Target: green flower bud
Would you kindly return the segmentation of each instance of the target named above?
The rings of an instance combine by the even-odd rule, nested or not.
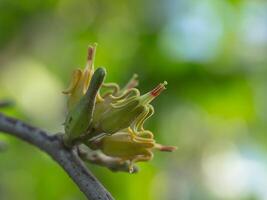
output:
[[[106,72],[104,68],[98,68],[94,73],[91,80],[90,85],[86,93],[79,101],[74,107],[75,108],[71,109],[66,118],[65,125],[65,132],[67,135],[68,140],[71,141],[78,138],[83,135],[87,134],[89,130],[95,105],[97,95],[102,83],[103,83]]]

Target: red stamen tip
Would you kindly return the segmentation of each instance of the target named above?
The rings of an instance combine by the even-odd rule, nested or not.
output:
[[[96,48],[97,44],[95,42],[93,45],[89,45],[88,50],[87,60],[90,61],[92,61],[94,57],[94,55]]]
[[[87,60],[90,61],[93,59],[94,48],[91,46],[88,48],[88,53]]]
[[[166,87],[164,87],[168,84],[167,83],[165,80],[164,83],[161,83],[155,88],[150,92],[152,96],[157,97],[162,91],[166,89]]]

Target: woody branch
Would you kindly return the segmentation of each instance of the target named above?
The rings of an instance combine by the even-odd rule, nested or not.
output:
[[[0,113],[0,131],[7,134],[11,135],[28,143],[36,147],[45,152],[53,158],[65,171],[70,177],[77,185],[87,198],[91,200],[112,200],[113,198],[111,195],[96,178],[87,168],[80,159],[78,155],[77,148],[73,148],[69,149],[63,145],[62,135],[56,134],[53,135],[42,130],[38,128],[27,124],[17,119],[5,116],[5,115]]]

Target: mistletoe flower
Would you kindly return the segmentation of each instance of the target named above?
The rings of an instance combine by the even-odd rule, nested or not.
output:
[[[137,75],[134,75],[122,89],[117,83],[104,83],[106,72],[105,68],[98,68],[94,71],[94,60],[96,48],[96,44],[88,47],[88,57],[86,66],[84,70],[78,69],[74,71],[71,83],[68,89],[63,92],[68,95],[68,113],[64,124],[65,128],[64,143],[70,147],[83,144],[93,150],[97,150],[104,156],[112,158],[111,160],[118,160],[122,163],[130,163],[129,168],[129,172],[133,171],[134,163],[141,161],[150,161],[153,157],[153,150],[168,151],[174,151],[176,147],[162,145],[157,143],[152,132],[144,129],[144,122],[154,114],[154,109],[151,103],[154,99],[160,95],[162,91],[166,89],[167,82],[160,83],[152,90],[145,94],[141,95],[139,90],[136,88],[138,84]],[[100,161],[101,165],[105,165],[104,161]]]

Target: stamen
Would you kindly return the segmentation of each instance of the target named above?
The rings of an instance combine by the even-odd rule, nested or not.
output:
[[[165,85],[166,86],[167,85],[167,81],[163,81],[165,82],[159,84],[156,88],[153,89],[150,93],[152,96],[157,97],[162,91],[166,89]]]
[[[128,88],[126,89],[130,89],[136,87],[138,84],[138,79],[137,81],[138,75],[136,74],[134,74],[128,83],[126,87]]]
[[[167,84],[167,82],[165,81],[162,83],[161,83],[157,86],[151,91],[145,94],[140,97],[140,103],[143,105],[148,104],[159,95],[162,91],[166,89],[165,87]]]
[[[124,93],[124,92],[132,89],[136,87],[137,85],[138,87],[138,82],[139,84],[137,77],[138,79],[138,75],[137,74],[133,74],[133,76],[131,78],[124,87],[120,90],[118,95],[120,95]]]
[[[166,152],[172,152],[176,150],[178,148],[174,146],[166,146],[159,144],[155,144],[155,148],[161,151]]]

